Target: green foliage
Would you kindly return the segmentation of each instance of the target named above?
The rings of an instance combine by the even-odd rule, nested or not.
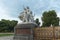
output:
[[[13,32],[14,31],[14,27],[18,22],[14,20],[11,21],[9,20],[2,19],[0,22],[0,32]]]
[[[14,34],[12,34],[8,33],[10,34],[7,33],[3,34],[5,33],[0,33],[0,37],[5,36],[12,36]]]
[[[40,25],[40,24],[38,17],[35,21],[38,26]]]
[[[50,26],[52,24],[54,26],[59,26],[59,18],[58,18],[56,13],[53,9],[52,11],[47,11],[49,12],[45,11],[42,16],[42,23],[43,21],[42,26],[46,27],[44,26]]]

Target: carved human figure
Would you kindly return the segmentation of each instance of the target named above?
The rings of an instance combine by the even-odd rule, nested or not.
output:
[[[20,14],[19,18],[24,22],[33,22],[34,20],[34,16],[32,15],[32,11],[30,11],[29,7],[23,9],[25,10]]]

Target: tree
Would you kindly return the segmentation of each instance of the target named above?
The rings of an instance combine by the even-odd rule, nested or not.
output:
[[[13,21],[2,19],[0,22],[0,32],[13,32],[15,26],[18,22],[19,21],[11,20]]]
[[[10,25],[9,30],[13,32],[14,30],[14,28],[18,22],[18,21],[13,20],[11,21],[10,22],[9,27]]]
[[[55,11],[56,10],[51,10],[53,11],[47,11],[49,12],[46,11],[43,13],[42,18],[42,26],[46,27],[44,26],[50,26],[52,24],[54,26],[59,26],[59,17],[57,17],[57,15]]]
[[[35,21],[35,22],[39,27],[40,23],[38,17]]]

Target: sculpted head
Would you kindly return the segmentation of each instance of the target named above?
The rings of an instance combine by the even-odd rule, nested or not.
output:
[[[26,22],[34,22],[31,20],[34,20],[32,13],[32,11],[28,10],[30,11],[25,11],[29,9],[29,7],[27,7],[23,9],[25,10],[22,12],[21,12],[19,17],[21,21]]]

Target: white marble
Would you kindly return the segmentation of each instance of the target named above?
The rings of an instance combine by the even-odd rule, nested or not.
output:
[[[32,13],[32,11],[29,11],[31,10],[27,7],[23,9],[25,10],[19,14],[21,15],[19,16],[20,20],[22,20],[24,22],[34,22],[34,17]]]

